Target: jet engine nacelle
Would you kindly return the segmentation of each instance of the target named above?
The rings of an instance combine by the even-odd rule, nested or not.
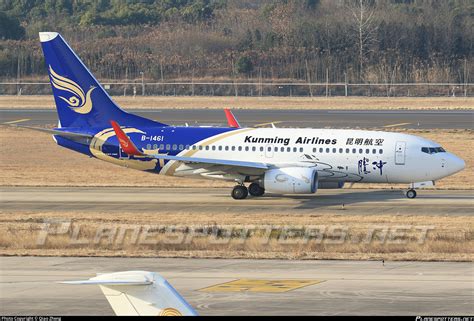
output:
[[[286,168],[272,169],[265,172],[263,183],[266,192],[282,194],[310,194],[316,192],[318,183],[318,172],[313,168],[291,167]]]
[[[343,188],[344,184],[344,182],[325,182],[319,181],[318,184],[318,189],[336,189]]]

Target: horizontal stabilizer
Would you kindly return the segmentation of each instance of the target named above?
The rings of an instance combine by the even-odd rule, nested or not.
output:
[[[92,135],[83,133],[69,132],[61,130],[56,129],[52,129],[37,127],[9,124],[1,124],[5,126],[28,129],[42,132],[67,138],[91,138],[94,136]]]

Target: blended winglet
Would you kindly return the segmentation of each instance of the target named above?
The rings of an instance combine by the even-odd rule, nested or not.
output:
[[[117,316],[195,316],[197,314],[193,307],[161,276],[157,273],[145,271],[125,271],[99,275],[87,280],[59,282],[64,284],[81,285],[98,285]]]
[[[110,122],[116,134],[118,140],[123,151],[129,155],[138,156],[143,156],[143,155],[134,144],[121,128],[119,124],[112,120]]]
[[[239,123],[236,118],[230,110],[231,109],[225,108],[224,111],[225,112],[228,124],[229,127],[236,128],[241,128],[240,124]]]

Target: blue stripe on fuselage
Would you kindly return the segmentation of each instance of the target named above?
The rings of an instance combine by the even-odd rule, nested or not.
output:
[[[198,127],[170,127],[133,128],[138,129],[144,133],[127,133],[127,134],[139,150],[147,149],[147,145],[156,146],[164,145],[165,149],[159,149],[159,154],[178,155],[181,151],[176,149],[172,149],[173,145],[184,145],[193,145],[201,141],[214,136],[239,129],[235,128],[224,128],[212,127],[208,128]],[[79,139],[73,140],[58,136],[55,136],[58,145],[81,153],[89,156],[93,156],[90,150],[90,140],[84,139]],[[102,148],[102,152],[114,158],[119,158],[119,143],[115,135],[107,139]],[[94,129],[88,128],[87,131],[88,134],[96,135],[106,129]],[[134,158],[133,156],[129,158],[143,161],[149,161],[153,158]],[[152,172],[159,172],[161,169],[158,162],[156,167]],[[129,157],[122,153],[121,156]],[[61,130],[66,130],[66,128],[61,128]],[[170,149],[165,148],[169,145]]]

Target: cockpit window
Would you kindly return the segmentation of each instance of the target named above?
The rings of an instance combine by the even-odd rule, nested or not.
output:
[[[433,154],[445,152],[444,148],[440,147],[422,147],[422,152],[429,154]]]

